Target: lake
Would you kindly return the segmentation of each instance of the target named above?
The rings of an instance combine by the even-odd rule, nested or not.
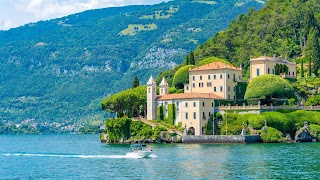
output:
[[[124,156],[129,149],[129,145],[115,145],[101,144],[99,140],[99,135],[0,135],[0,179],[320,179],[320,143],[264,144],[151,144],[148,146],[154,149],[154,154],[149,158],[140,159]]]

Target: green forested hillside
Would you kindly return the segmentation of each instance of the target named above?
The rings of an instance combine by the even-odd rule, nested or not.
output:
[[[271,56],[281,56],[289,59],[304,60],[307,64],[310,60],[313,65],[313,71],[317,76],[320,65],[319,31],[320,27],[320,5],[319,0],[269,0],[261,10],[257,11],[250,9],[248,15],[241,15],[236,18],[227,29],[218,33],[202,45],[198,46],[194,53],[196,62],[206,57],[214,56],[226,59],[232,63],[238,65],[243,64],[245,69],[248,69],[250,56],[255,57],[264,55]]]
[[[97,118],[103,115],[99,107],[99,102],[108,95],[130,87],[134,76],[137,74],[143,85],[151,73],[155,76],[161,71],[172,67],[182,62],[184,56],[191,50],[211,37],[216,33],[227,27],[231,20],[239,14],[246,13],[251,6],[258,9],[265,5],[263,0],[237,0],[195,1],[177,0],[152,6],[133,6],[95,10],[88,11],[57,19],[30,24],[7,31],[0,31],[0,120],[11,120],[17,122],[27,118],[34,119],[38,122],[67,121],[76,121]]]

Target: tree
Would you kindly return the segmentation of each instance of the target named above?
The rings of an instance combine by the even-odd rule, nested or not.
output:
[[[139,86],[139,80],[137,76],[135,76],[132,84],[132,88],[140,87]]]
[[[189,64],[191,65],[195,65],[195,60],[194,53],[195,52],[191,51],[189,59]]]
[[[266,74],[257,77],[252,80],[248,85],[245,95],[244,99],[249,99],[254,98],[261,99],[282,98],[293,98],[295,97],[294,92],[294,90],[292,86],[289,82],[278,76],[271,74]]]
[[[191,65],[187,65],[185,66],[184,66],[177,70],[174,76],[173,81],[173,86],[177,88],[178,89],[182,89],[184,88],[184,84],[189,82],[189,68],[193,68],[197,66]]]
[[[305,77],[304,76],[304,63],[302,58],[301,62],[301,66],[300,71],[301,78]]]
[[[319,30],[318,32],[317,28],[312,28],[309,33],[307,43],[305,50],[305,53],[306,57],[310,58],[309,63],[309,68],[310,66],[311,68],[310,63],[313,63],[313,73],[317,75],[318,75],[318,71],[320,68],[320,48],[318,39],[319,35]],[[312,70],[310,68],[309,72],[309,76],[311,76],[311,72]]]

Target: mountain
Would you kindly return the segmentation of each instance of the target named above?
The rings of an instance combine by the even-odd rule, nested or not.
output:
[[[215,35],[203,44],[199,45],[194,52],[196,62],[204,58],[213,56],[225,59],[234,64],[238,65],[242,64],[245,70],[249,69],[249,62],[250,56],[255,57],[264,55],[271,56],[280,56],[285,57],[290,60],[304,61],[306,64],[310,61],[313,65],[313,72],[317,75],[319,74],[320,60],[319,36],[320,24],[320,4],[318,0],[269,0],[261,10],[257,11],[250,9],[248,14],[239,16],[231,23],[229,27]],[[249,71],[246,71],[247,78],[249,77]]]
[[[204,42],[215,34],[228,26],[230,22],[240,14],[246,13],[251,6],[258,10],[264,6],[265,0],[217,0],[213,1],[207,0],[177,0],[150,6],[132,6],[100,9],[83,12],[56,19],[29,24],[6,31],[0,31],[0,120],[19,122],[24,119],[33,119],[38,122],[48,122],[79,121],[100,118],[107,115],[100,110],[99,104],[103,97],[130,87],[134,76],[138,75],[141,84],[145,83],[150,74],[156,75],[163,70],[171,68],[183,61],[184,56],[198,45]]]

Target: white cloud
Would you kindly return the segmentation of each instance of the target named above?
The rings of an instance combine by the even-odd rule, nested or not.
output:
[[[11,28],[20,26],[27,23],[34,22],[41,20],[46,20],[60,17],[91,9],[96,9],[100,8],[121,6],[139,4],[151,4],[160,3],[164,1],[170,1],[168,0],[66,0],[27,0],[0,0],[0,30],[6,30]]]

